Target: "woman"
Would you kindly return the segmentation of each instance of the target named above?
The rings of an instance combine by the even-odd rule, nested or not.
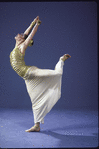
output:
[[[62,78],[64,61],[71,57],[69,54],[66,54],[60,58],[58,62],[55,67],[55,70],[44,69],[40,69],[34,66],[26,66],[24,60],[25,52],[28,46],[32,46],[33,44],[33,38],[38,28],[41,23],[40,19],[39,21],[39,16],[37,16],[24,33],[25,34],[19,34],[15,37],[16,43],[15,47],[11,53],[10,54],[10,62],[12,67],[16,72],[16,73],[24,79],[26,84],[26,87],[32,103],[32,108],[34,116],[34,123],[36,124],[25,132],[37,131],[36,132],[40,131],[40,123],[44,123],[44,119],[45,115],[49,112],[59,99],[61,95],[61,80]]]

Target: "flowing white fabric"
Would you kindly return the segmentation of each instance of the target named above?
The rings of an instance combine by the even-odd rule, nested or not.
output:
[[[26,75],[27,75],[27,79],[25,79],[25,80],[27,91],[30,97],[32,104],[32,108],[34,116],[34,123],[41,122],[39,123],[44,123],[44,119],[45,115],[49,112],[59,99],[61,96],[61,84],[62,80],[63,68],[64,63],[60,58],[58,62],[55,67],[55,70],[44,69],[40,69],[38,68],[34,69],[34,66],[31,66],[28,71]]]

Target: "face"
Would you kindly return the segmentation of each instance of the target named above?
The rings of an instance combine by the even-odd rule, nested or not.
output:
[[[16,40],[20,40],[25,38],[23,37],[25,37],[23,33],[21,34],[18,33],[15,37]]]

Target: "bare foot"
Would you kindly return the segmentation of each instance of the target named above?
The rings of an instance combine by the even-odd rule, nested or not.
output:
[[[34,126],[27,130],[24,131],[28,132],[39,132],[40,131],[40,127],[35,125]]]
[[[64,54],[66,55],[63,55],[60,59],[64,61],[68,59],[69,58],[70,58],[72,57],[68,54]]]

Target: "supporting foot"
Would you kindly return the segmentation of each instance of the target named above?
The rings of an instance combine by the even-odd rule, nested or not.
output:
[[[38,126],[34,125],[34,126],[27,130],[24,131],[26,132],[39,132],[40,130],[40,126]]]

